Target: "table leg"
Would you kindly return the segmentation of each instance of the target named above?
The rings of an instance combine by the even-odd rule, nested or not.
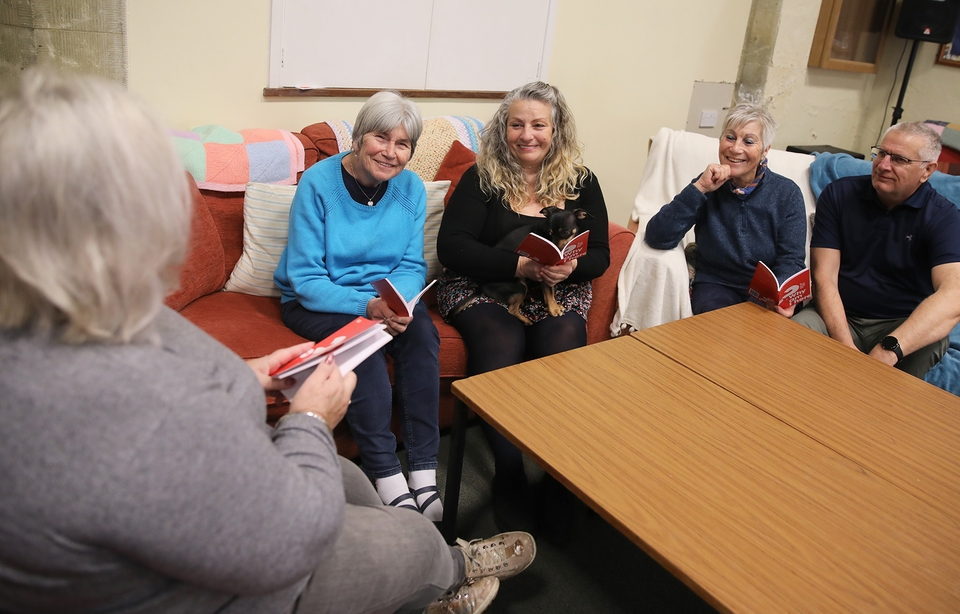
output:
[[[468,411],[467,406],[459,399],[455,399],[450,441],[444,498],[444,512],[441,524],[441,532],[447,543],[452,545],[457,537],[456,528],[465,445]]]

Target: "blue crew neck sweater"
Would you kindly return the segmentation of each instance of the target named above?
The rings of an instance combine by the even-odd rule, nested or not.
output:
[[[806,248],[806,217],[802,194],[799,188],[792,180],[776,174],[768,168],[763,178],[751,194],[741,201],[725,184],[715,191],[704,195],[691,182],[668,204],[663,207],[647,224],[643,241],[655,249],[673,249],[694,224],[697,247],[697,268],[694,282],[718,283],[745,293],[759,261],[763,261],[781,282],[804,268]]]
[[[273,279],[282,292],[281,302],[296,300],[305,308],[315,312],[365,315],[367,302],[378,295],[370,283],[387,277],[408,301],[424,287],[426,266],[423,256],[423,232],[426,210],[426,192],[420,177],[406,169],[389,181],[383,197],[373,207],[358,203],[351,198],[341,176],[341,161],[345,154],[340,154],[319,162],[303,173],[290,210],[288,243],[279,262]]]

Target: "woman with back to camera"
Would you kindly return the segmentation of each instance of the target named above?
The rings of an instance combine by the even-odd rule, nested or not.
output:
[[[334,363],[321,363],[292,398],[290,413],[272,429],[266,424],[264,389],[281,390],[293,384],[267,375],[311,345],[301,344],[246,363],[161,302],[177,282],[187,248],[191,217],[189,185],[166,131],[145,106],[118,85],[90,77],[64,77],[31,68],[0,91],[0,377],[0,599],[0,611],[68,614],[72,612],[286,614],[412,611],[478,613],[491,603],[501,580],[520,572],[536,555],[530,536],[505,536],[448,547],[432,523],[419,514],[383,505],[366,476],[349,461],[338,457],[331,430],[344,416],[356,380],[352,372],[342,376]]]
[[[445,211],[438,236],[438,257],[445,268],[437,290],[441,315],[461,333],[467,347],[469,375],[473,375],[586,345],[586,319],[592,296],[590,281],[603,274],[609,264],[607,212],[598,179],[583,165],[573,117],[559,89],[543,82],[533,82],[509,92],[484,130],[476,165],[465,171]],[[549,206],[583,209],[590,215],[579,222],[579,231],[590,230],[586,255],[565,264],[546,266],[513,252],[494,247],[507,233],[542,219],[541,209]],[[495,459],[496,471],[492,486],[494,515],[501,529],[535,527],[521,451],[485,422],[482,427]],[[479,293],[480,283],[492,281],[507,281],[522,277],[552,286],[564,313],[558,317],[550,316],[540,292],[529,292],[520,312],[533,322],[529,327],[507,312],[506,305]],[[543,485],[540,528],[562,541],[570,528],[572,503],[570,495],[548,475]]]
[[[439,335],[422,301],[409,318],[393,313],[370,284],[387,277],[408,301],[425,286],[426,265],[423,255],[423,230],[426,211],[426,191],[418,175],[404,168],[413,155],[423,125],[415,103],[388,90],[374,95],[361,107],[353,132],[353,149],[321,161],[303,173],[291,207],[288,243],[274,276],[282,293],[282,321],[299,335],[318,342],[360,315],[383,321],[394,338],[383,350],[375,353],[355,369],[358,381],[346,418],[361,455],[363,469],[374,481],[383,503],[419,511],[436,523],[442,519],[442,505],[436,483],[439,443]],[[394,392],[400,405],[410,480],[402,475],[396,438],[390,429]],[[385,354],[393,356],[396,388],[391,387]]]
[[[646,227],[644,241],[654,249],[673,249],[692,226],[696,229],[696,270],[691,293],[692,312],[698,314],[751,300],[747,290],[759,261],[763,261],[772,271],[780,283],[805,267],[806,232],[805,206],[799,187],[790,179],[777,174],[767,167],[766,157],[775,136],[775,125],[772,117],[764,110],[752,104],[737,104],[726,117],[719,145],[719,163],[712,163],[678,195],[651,218]],[[795,305],[785,310],[777,306],[777,311],[787,317],[793,316]]]

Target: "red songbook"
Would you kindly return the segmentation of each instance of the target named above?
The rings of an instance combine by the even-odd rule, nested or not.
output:
[[[294,386],[283,391],[287,398],[292,398],[300,386],[327,355],[332,354],[341,373],[345,374],[352,370],[374,352],[390,341],[392,337],[386,330],[386,325],[363,317],[358,317],[329,336],[318,342],[310,349],[273,371],[270,375],[279,379],[294,377],[296,381]]]
[[[782,284],[778,284],[776,277],[770,269],[761,260],[758,264],[748,290],[749,294],[769,306],[779,305],[783,310],[802,302],[812,296],[810,273],[809,268],[805,268],[787,279]]]
[[[435,279],[428,284],[414,298],[407,302],[389,279],[385,278],[371,283],[373,287],[391,310],[399,316],[408,317],[412,315],[414,308],[422,296],[436,281]]]
[[[555,265],[571,261],[581,257],[587,252],[589,229],[577,235],[569,241],[562,251],[552,241],[531,232],[514,251],[519,254],[546,265]]]

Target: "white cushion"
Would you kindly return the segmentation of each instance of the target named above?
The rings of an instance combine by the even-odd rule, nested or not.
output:
[[[444,198],[451,184],[449,180],[423,182],[427,193],[426,217],[424,227],[424,257],[427,266],[426,279],[427,283],[439,277],[441,272],[441,266],[437,256],[437,237],[444,209]]]
[[[259,183],[247,183],[244,200],[243,252],[225,286],[226,290],[261,296],[280,297],[280,292],[273,280],[274,273],[287,242],[289,211],[297,186],[284,186]]]

